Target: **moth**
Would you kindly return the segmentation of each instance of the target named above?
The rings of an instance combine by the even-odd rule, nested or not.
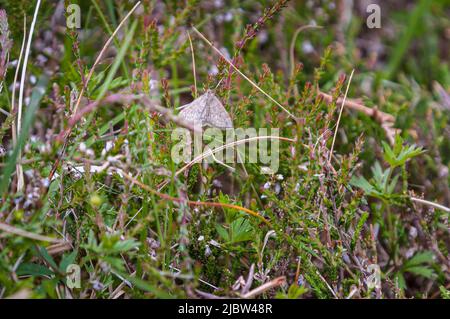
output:
[[[182,106],[182,111],[177,115],[186,121],[191,122],[202,127],[207,126],[213,127],[221,129],[233,128],[233,124],[231,118],[222,104],[215,94],[210,89],[208,91],[190,103]]]

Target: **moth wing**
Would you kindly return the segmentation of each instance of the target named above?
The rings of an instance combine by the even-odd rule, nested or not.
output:
[[[202,95],[201,95],[191,102],[183,105],[177,108],[177,109],[182,110],[184,110],[200,103],[200,104],[205,103],[207,98],[207,94],[206,93]]]
[[[182,105],[183,110],[179,112],[178,116],[185,120],[185,121],[192,122],[199,125],[203,126],[203,121],[205,110],[206,98],[206,94],[204,94],[196,99],[190,103],[183,106]]]
[[[233,124],[231,119],[228,113],[218,98],[213,94],[211,92],[207,102],[205,114],[205,118],[202,120],[205,124],[222,129],[233,128]]]

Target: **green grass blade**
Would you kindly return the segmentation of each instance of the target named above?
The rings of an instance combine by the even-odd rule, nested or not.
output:
[[[102,87],[101,87],[99,95],[97,97],[97,101],[104,97],[109,87],[115,76],[120,65],[124,59],[126,53],[130,45],[134,35],[137,25],[138,20],[135,20],[126,36],[123,44],[119,51],[109,72]]]
[[[8,188],[10,180],[11,175],[15,168],[18,156],[18,155],[24,146],[28,138],[30,129],[34,121],[36,113],[39,107],[42,98],[46,90],[48,82],[48,78],[46,75],[42,75],[39,80],[37,84],[33,89],[29,106],[27,107],[23,122],[22,128],[19,135],[17,143],[7,161],[2,173],[2,176],[0,182],[0,194],[3,194]]]

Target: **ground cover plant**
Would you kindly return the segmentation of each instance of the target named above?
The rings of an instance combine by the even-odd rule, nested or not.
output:
[[[0,298],[287,298],[449,298],[450,131],[449,6],[446,0],[388,1],[296,1],[108,0],[50,1],[0,0]],[[226,151],[255,142],[270,149],[266,155],[278,164],[272,171],[269,163],[252,162],[248,153],[237,153],[240,160],[229,163],[207,152],[187,163],[174,161],[174,130],[185,127],[189,137],[206,129],[191,124],[193,116],[218,128],[253,128],[266,134],[227,146]],[[200,96],[214,95],[214,105]],[[201,113],[202,105],[208,106],[209,114]]]

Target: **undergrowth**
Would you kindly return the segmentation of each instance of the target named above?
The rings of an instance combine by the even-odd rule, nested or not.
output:
[[[358,0],[352,9],[331,1],[143,1],[119,29],[98,64],[93,65],[108,39],[134,5],[129,1],[77,1],[81,9],[81,29],[65,28],[64,1],[42,1],[31,47],[25,85],[24,116],[15,140],[12,131],[17,122],[19,80],[14,105],[11,96],[23,35],[23,15],[27,17],[27,37],[35,8],[30,1],[0,1],[6,13],[0,25],[2,49],[0,75],[3,86],[0,98],[0,176],[0,297],[21,296],[36,298],[207,298],[214,296],[273,298],[443,298],[449,295],[449,230],[448,226],[450,142],[448,126],[450,113],[448,48],[449,12],[443,1],[421,1],[404,7],[400,4],[382,4],[383,28],[369,30],[365,25],[367,13]],[[262,174],[260,164],[233,164],[233,170],[218,163],[196,164],[176,175],[180,167],[171,158],[172,131],[180,125],[177,121],[178,108],[210,89],[214,91],[230,115],[235,128],[280,128],[279,135],[290,140],[279,140],[279,170],[273,174]],[[66,277],[70,263],[81,268],[81,288],[69,288]],[[338,118],[347,86],[349,90],[347,99],[358,106],[346,105],[339,123]],[[310,24],[323,27],[302,30],[290,51],[291,42],[299,27]],[[371,285],[377,272],[371,265],[379,266],[381,285]],[[269,282],[273,285],[256,293],[253,289]],[[19,186],[19,170],[23,168],[24,186]],[[194,25],[214,48],[192,29]],[[254,82],[250,83],[235,68]]]

